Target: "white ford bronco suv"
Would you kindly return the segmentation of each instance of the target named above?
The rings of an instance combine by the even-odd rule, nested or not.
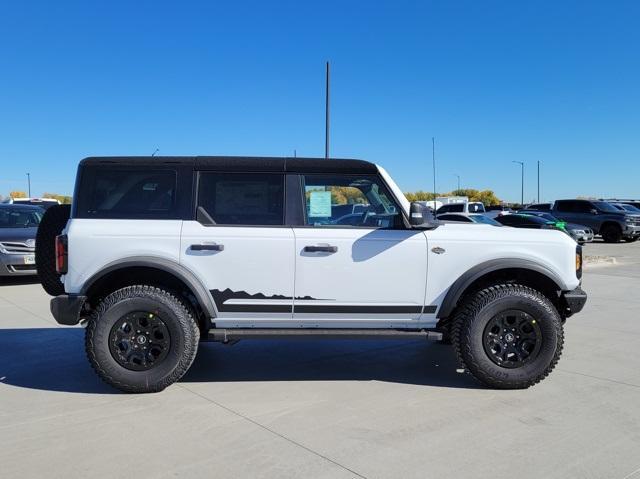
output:
[[[231,343],[244,338],[302,337],[421,337],[452,342],[462,366],[485,385],[497,388],[527,388],[548,376],[562,352],[564,319],[581,310],[587,299],[581,288],[582,249],[565,233],[552,230],[527,230],[478,224],[439,224],[420,203],[410,204],[383,168],[362,160],[222,157],[109,157],[84,159],[79,165],[72,208],[56,205],[47,211],[39,228],[36,249],[38,275],[46,291],[52,295],[51,312],[60,325],[86,324],[86,353],[101,379],[126,392],[158,392],[181,378],[193,363],[200,339]]]

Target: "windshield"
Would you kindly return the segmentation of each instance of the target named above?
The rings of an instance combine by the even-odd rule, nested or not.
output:
[[[602,202],[596,201],[597,202],[593,202],[593,204],[597,209],[603,211],[603,212],[607,212],[620,213],[618,212],[620,211],[610,204],[606,202]]]
[[[632,205],[625,204],[621,204],[622,208],[624,208],[624,210],[635,213],[640,213],[640,209]]]
[[[32,210],[31,209],[27,210],[23,208],[0,208],[0,228],[22,228],[37,227],[39,224],[42,217],[42,212],[36,209]]]

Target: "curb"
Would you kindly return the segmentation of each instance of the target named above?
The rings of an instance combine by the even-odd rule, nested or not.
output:
[[[617,264],[617,261],[615,257],[607,256],[597,256],[599,255],[591,256],[589,255],[584,257],[584,265],[608,265]]]

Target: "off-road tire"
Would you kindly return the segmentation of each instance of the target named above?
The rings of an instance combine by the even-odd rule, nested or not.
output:
[[[614,224],[608,224],[603,227],[601,233],[603,240],[607,243],[619,243],[622,238],[622,232],[620,227]]]
[[[522,389],[527,388],[541,381],[553,370],[561,355],[563,347],[563,327],[561,318],[553,304],[543,294],[529,287],[517,284],[500,284],[483,289],[465,299],[455,314],[452,331],[453,342],[460,364],[483,384],[496,389]],[[517,368],[511,369],[500,366],[490,359],[483,345],[483,337],[486,325],[497,313],[507,310],[519,310],[529,314],[536,320],[542,334],[542,340],[539,352],[533,360]]]
[[[55,239],[63,230],[70,216],[71,205],[56,205],[47,209],[39,225],[36,238],[35,258],[38,278],[44,289],[50,295],[55,296],[60,295],[65,293],[64,286],[60,280],[60,275],[56,270],[55,245]]]
[[[121,391],[129,393],[144,393],[161,391],[181,378],[193,363],[196,355],[200,336],[198,327],[189,308],[170,292],[156,287],[145,285],[136,285],[120,289],[110,294],[100,302],[88,321],[85,340],[86,353],[92,366],[102,380]],[[110,349],[110,341],[112,330],[117,321],[125,315],[135,311],[149,311],[161,318],[167,327],[170,337],[170,344],[166,357],[149,369],[142,371],[130,370],[120,364],[115,358]]]

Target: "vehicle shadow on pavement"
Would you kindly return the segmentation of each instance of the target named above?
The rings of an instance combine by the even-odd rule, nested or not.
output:
[[[310,381],[379,381],[453,388],[483,388],[469,374],[457,372],[457,361],[452,347],[423,340],[335,340],[296,339],[292,340],[247,340],[231,346],[214,343],[201,343],[195,362],[181,381],[188,382]]]
[[[0,276],[0,287],[3,286],[23,285],[30,284],[39,284],[40,282],[38,277],[34,275],[28,275],[23,276]]]
[[[451,347],[425,341],[371,340],[247,340],[231,346],[214,343],[201,343],[195,362],[182,381],[187,382],[316,381],[380,381],[455,388],[482,388],[469,375],[456,372],[456,360]],[[62,392],[93,394],[114,394],[119,392],[102,382],[90,367],[84,351],[84,328],[43,328],[0,329],[0,383],[17,387]]]
[[[65,328],[53,327],[44,328],[0,329],[0,383],[25,388],[63,392],[105,394],[119,393],[118,391],[103,383],[92,370],[85,355],[84,346],[84,328]]]

